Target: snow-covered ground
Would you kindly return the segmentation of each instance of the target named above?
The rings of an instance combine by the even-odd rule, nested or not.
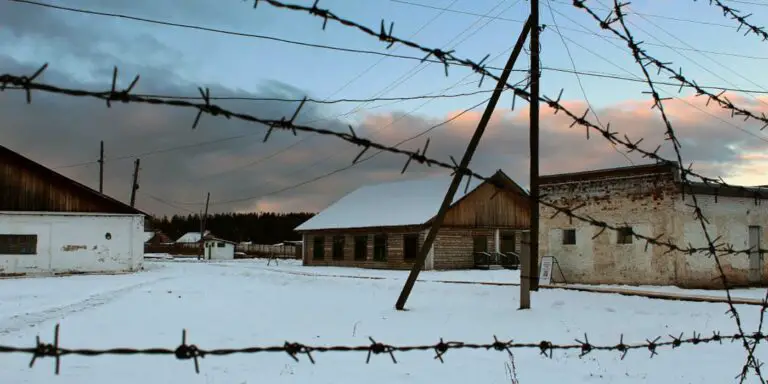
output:
[[[176,347],[180,341],[182,327],[187,329],[189,342],[208,349],[260,345],[282,345],[286,340],[315,345],[367,345],[370,337],[389,344],[431,344],[443,339],[484,343],[493,341],[493,336],[517,341],[569,343],[587,333],[591,343],[616,343],[623,333],[625,343],[695,331],[708,335],[717,330],[725,334],[735,332],[734,320],[725,315],[726,304],[682,302],[560,290],[542,290],[532,294],[533,310],[519,312],[519,287],[438,283],[429,280],[518,282],[516,271],[460,271],[423,273],[407,305],[410,311],[400,312],[392,308],[408,271],[383,271],[340,268],[307,268],[288,260],[267,266],[265,260],[242,260],[226,262],[154,261],[145,263],[147,271],[130,275],[14,279],[0,280],[0,344],[33,346],[36,334],[51,342],[54,324],[61,322],[61,345],[74,348],[145,347]],[[62,357],[61,376],[54,377],[52,359],[39,359],[33,368],[28,368],[30,356],[21,354],[0,355],[0,382],[19,383],[223,383],[433,383],[511,383],[505,364],[510,361],[506,353],[480,350],[449,350],[442,365],[431,352],[396,353],[397,365],[387,355],[375,356],[365,365],[366,353],[316,353],[314,366],[303,355],[298,363],[283,353],[201,358],[201,374],[195,374],[193,363],[169,357],[138,356]],[[514,350],[517,375],[520,383],[716,383],[733,382],[746,357],[740,345],[727,343],[664,349],[651,360],[647,351],[632,351],[622,361],[618,352],[596,352],[579,359],[578,351],[555,352],[552,360],[541,356],[537,350]],[[754,306],[738,306],[747,331],[755,330],[760,309]],[[765,360],[768,354],[761,346],[757,356]]]

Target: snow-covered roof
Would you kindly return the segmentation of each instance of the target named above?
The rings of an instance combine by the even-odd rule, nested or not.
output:
[[[453,177],[449,175],[444,175],[419,179],[391,182],[361,187],[348,194],[296,228],[297,231],[348,228],[383,227],[414,225],[421,225],[426,223],[434,217],[438,212]],[[483,181],[476,178],[470,179],[469,188],[465,188],[468,180],[464,177],[453,199],[453,204],[478,187]]]
[[[179,243],[195,243],[199,241],[201,237],[200,232],[188,232],[179,238],[176,242]],[[208,233],[209,235],[209,231],[205,231],[206,236]]]
[[[155,232],[151,231],[145,231],[144,234],[144,241],[145,243],[152,239],[155,235]]]

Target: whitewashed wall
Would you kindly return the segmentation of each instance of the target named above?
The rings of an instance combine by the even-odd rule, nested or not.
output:
[[[760,248],[768,248],[768,201],[762,201],[756,205],[754,198],[738,197],[717,197],[709,195],[697,195],[697,201],[708,221],[706,229],[711,239],[718,245],[731,244],[735,250],[746,250],[749,246],[749,226],[760,226]],[[684,200],[678,199],[675,209],[680,213],[680,229],[681,246],[692,246],[698,248],[707,247],[708,245],[701,223],[696,219],[690,206],[693,202],[689,195]],[[688,281],[713,280],[720,274],[714,259],[706,253],[682,255],[678,267],[679,279]],[[721,264],[730,283],[739,284],[748,284],[749,256],[745,254],[720,256]],[[768,266],[763,259],[760,268],[760,276],[763,281],[768,281]]]
[[[143,260],[143,245],[144,217],[139,215],[28,212],[0,212],[0,234],[37,234],[37,249],[35,255],[0,255],[0,274],[70,273],[85,272],[126,272],[140,270]]]
[[[235,248],[234,244],[226,242],[214,241],[206,241],[206,255],[208,259],[213,260],[229,260],[234,259]],[[219,242],[225,245],[222,247],[218,247]]]

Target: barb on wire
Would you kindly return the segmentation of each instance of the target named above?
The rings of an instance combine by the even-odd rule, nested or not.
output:
[[[64,95],[93,98],[100,100],[117,99],[126,103],[137,103],[155,105],[165,105],[192,109],[197,111],[195,123],[199,121],[201,115],[222,116],[228,119],[236,119],[265,125],[271,129],[311,132],[340,139],[360,147],[361,151],[353,161],[357,162],[365,152],[372,148],[410,158],[410,163],[415,162],[423,165],[440,167],[488,182],[501,190],[509,190],[509,187],[491,177],[486,177],[468,168],[462,168],[453,157],[449,163],[425,156],[427,145],[421,150],[411,151],[385,145],[359,136],[350,125],[349,133],[335,131],[297,124],[283,118],[279,120],[266,119],[251,115],[227,110],[210,102],[210,94],[208,90],[198,89],[205,98],[204,104],[183,100],[156,99],[132,94],[121,91],[115,96],[111,90],[99,92],[67,88],[31,81],[28,77],[4,74],[0,78],[0,87],[7,84],[18,86],[18,90],[35,90]],[[546,99],[550,106],[571,116],[574,120],[573,124],[580,124],[600,131],[604,137],[617,143],[623,143],[615,132],[611,132],[609,124],[605,129],[586,121],[586,113],[578,116],[567,110],[556,100]],[[575,214],[572,208],[558,206],[541,198],[540,203],[572,218],[587,222],[604,230],[623,231],[625,230],[587,216]],[[670,240],[664,241],[632,231],[631,235],[642,241],[667,248],[671,251],[680,251],[692,254],[700,252],[708,252],[709,248],[680,247]],[[750,249],[738,250],[729,244],[722,244],[717,250],[722,254],[749,254]],[[641,141],[633,142],[627,137],[633,151],[646,153],[636,145]],[[665,163],[671,162],[653,153],[646,156],[651,157]],[[764,197],[759,192],[754,191],[756,199]],[[686,170],[687,175],[698,175],[690,170]],[[527,92],[514,87],[515,92]],[[760,248],[759,253],[764,254],[768,252]],[[705,180],[703,176],[698,176]]]
[[[667,140],[671,141],[674,150],[679,163],[682,164],[682,156],[680,150],[680,143],[664,108],[664,100],[659,95],[646,66],[647,55],[643,55],[643,51],[635,40],[625,22],[625,14],[623,10],[629,3],[622,3],[618,0],[614,0],[614,7],[610,15],[604,19],[600,26],[607,29],[614,23],[619,23],[624,33],[625,39],[634,59],[640,67],[648,85],[654,104],[652,108],[658,109],[666,129],[665,135]],[[742,337],[744,347],[748,355],[747,362],[742,370],[741,381],[745,381],[748,367],[752,367],[762,382],[765,382],[759,367],[758,362],[748,341],[745,337],[745,333],[740,316],[732,300],[729,281],[717,251],[716,243],[719,238],[713,239],[706,226],[707,220],[703,213],[695,193],[690,193],[692,203],[688,205],[693,211],[695,216],[701,227],[708,245],[709,253],[714,259],[719,276],[726,294],[729,310],[735,321],[739,333]],[[682,185],[692,186],[684,171],[681,175]],[[682,198],[685,199],[684,189]]]
[[[307,13],[312,16],[334,21],[344,26],[356,29],[388,44],[388,48],[397,43],[422,52],[429,57],[433,57],[445,66],[454,65],[469,67],[481,76],[481,81],[487,76],[497,81],[501,80],[499,76],[489,71],[483,63],[457,57],[454,53],[424,46],[411,41],[394,36],[391,31],[387,32],[382,29],[378,32],[357,22],[339,17],[327,9],[319,9],[317,0],[312,7],[286,3],[276,0],[255,0],[255,5],[262,2],[277,8]],[[560,103],[561,92],[556,100],[543,95],[538,99],[554,110],[555,114],[562,112],[573,120],[571,127],[578,125],[584,127],[586,131],[593,130],[597,132],[612,144],[626,148],[625,153],[629,154],[635,152],[640,154],[644,157],[665,163],[670,161],[657,154],[661,146],[652,151],[639,147],[641,140],[634,141],[625,134],[621,135],[617,132],[611,132],[608,126],[604,128],[586,119],[588,111],[583,114],[574,113]],[[735,105],[729,101],[722,94],[716,95],[707,91],[699,85],[684,78],[681,73],[665,68],[675,74],[674,79],[681,83],[681,87],[688,86],[696,90],[698,95],[705,95],[712,100],[716,100],[722,108],[731,110],[733,115],[743,115],[747,119],[756,119],[768,126],[768,117],[763,114],[759,115],[748,111]],[[722,178],[712,178],[696,173],[690,168],[682,170],[689,176],[699,179],[708,186],[720,186],[735,189],[752,195],[757,199],[767,198],[760,191],[726,183]],[[526,101],[530,101],[531,96],[526,87],[521,88],[506,82],[504,86],[513,92],[513,100],[518,97]],[[583,5],[581,0],[574,0],[574,5]],[[655,65],[666,65],[657,60],[653,59]],[[613,31],[620,36],[619,32]]]
[[[406,345],[392,345],[379,342],[369,336],[370,344],[349,345],[314,346],[296,342],[286,342],[282,345],[262,346],[252,346],[240,348],[215,348],[207,349],[188,342],[186,330],[182,330],[181,343],[175,347],[164,347],[142,348],[119,347],[103,349],[75,348],[68,348],[61,346],[59,340],[60,328],[58,323],[54,331],[54,343],[43,343],[37,335],[34,347],[0,345],[0,354],[15,353],[24,353],[32,356],[31,368],[38,358],[55,358],[55,374],[60,374],[61,357],[68,355],[90,357],[110,355],[115,356],[167,356],[182,360],[193,360],[196,373],[200,373],[199,359],[209,356],[228,356],[238,354],[247,354],[284,353],[297,362],[301,361],[299,355],[305,355],[311,364],[316,364],[315,356],[320,353],[366,353],[365,363],[370,363],[371,358],[383,354],[388,355],[394,365],[398,362],[394,353],[419,352],[433,352],[436,359],[443,363],[449,351],[467,349],[512,354],[513,349],[537,350],[542,356],[553,358],[553,351],[579,351],[579,358],[596,351],[609,352],[619,352],[622,358],[630,351],[648,350],[650,359],[662,348],[676,349],[685,345],[694,347],[713,343],[722,345],[723,341],[756,340],[764,339],[768,336],[758,334],[742,336],[738,334],[724,335],[714,331],[712,336],[704,337],[699,333],[693,331],[690,337],[669,335],[667,340],[662,340],[662,336],[635,343],[626,343],[622,334],[617,344],[592,344],[585,333],[584,341],[576,339],[573,343],[556,343],[546,340],[524,343],[511,340],[503,341],[494,336],[492,342],[480,343],[441,340],[434,344]]]
[[[714,5],[720,8],[725,16],[737,21],[739,25],[737,31],[745,30],[745,36],[751,33],[759,37],[764,41],[768,40],[768,33],[764,27],[759,27],[746,20],[753,14],[742,15],[740,11],[723,3],[721,0],[709,0],[710,5]],[[699,0],[693,0],[696,2]]]
[[[680,92],[685,85],[695,89],[697,96],[705,96],[707,99],[707,105],[713,101],[718,104],[721,108],[730,111],[731,117],[738,116],[744,116],[744,121],[751,120],[759,121],[763,125],[759,130],[764,130],[768,125],[768,117],[763,113],[758,113],[752,112],[742,107],[737,106],[724,95],[725,91],[716,94],[706,90],[693,81],[686,78],[682,73],[682,69],[676,70],[670,67],[670,63],[664,62],[650,55],[643,48],[638,51],[644,62],[643,65],[652,64],[658,68],[659,72],[663,71],[669,74],[671,78],[681,83]],[[601,18],[597,13],[586,5],[586,0],[573,0],[573,6],[577,8],[585,11],[599,23],[600,28],[611,32],[618,37],[628,43],[628,37],[612,26],[617,20],[617,16],[615,16],[615,11],[611,11],[605,18]]]

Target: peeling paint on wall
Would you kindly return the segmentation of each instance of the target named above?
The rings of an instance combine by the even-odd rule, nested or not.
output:
[[[558,273],[553,274],[553,280],[587,284],[674,285],[693,288],[719,288],[718,273],[713,258],[703,254],[689,255],[678,252],[668,253],[666,248],[648,244],[635,238],[625,244],[620,242],[616,231],[598,228],[563,215],[552,217],[556,210],[542,206],[540,210],[540,256],[554,256],[563,270],[563,277]],[[693,214],[690,196],[683,201],[672,173],[662,173],[610,179],[574,181],[541,186],[541,192],[550,201],[559,206],[575,207],[585,204],[574,213],[602,221],[614,227],[629,226],[634,232],[663,241],[670,241],[684,248],[706,246],[701,226]],[[730,243],[737,249],[747,249],[748,226],[759,226],[762,231],[761,248],[768,248],[768,204],[754,205],[754,198],[730,197],[697,195],[703,213],[711,222],[708,229],[712,238],[720,236],[722,241]],[[720,257],[730,281],[739,284],[747,284],[748,256],[742,254]],[[576,233],[575,244],[564,244],[563,234],[565,229],[573,229]],[[768,282],[768,264],[761,265],[763,281]]]
[[[87,247],[86,245],[64,245],[61,249],[62,251],[67,252],[72,252],[83,249],[83,250],[88,248]]]
[[[27,233],[37,235],[37,247],[35,255],[0,255],[0,269],[4,274],[13,273],[31,274],[52,273],[75,273],[130,272],[140,270],[143,264],[143,217],[139,215],[103,215],[93,214],[85,215],[58,213],[49,215],[38,212],[31,214],[11,212],[3,212],[0,216],[0,233]],[[104,232],[108,232],[113,235],[111,240],[105,239]]]

